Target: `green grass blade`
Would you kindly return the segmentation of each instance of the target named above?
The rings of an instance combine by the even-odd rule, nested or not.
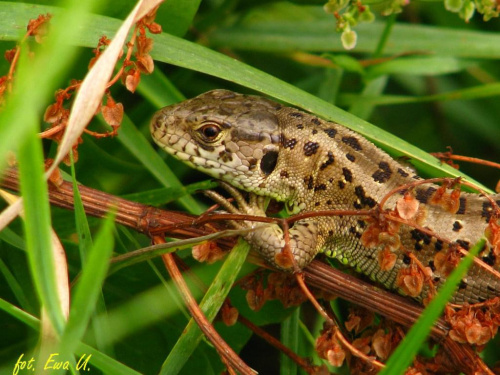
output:
[[[67,355],[71,354],[83,336],[98,299],[102,285],[105,279],[109,263],[109,259],[113,250],[114,240],[113,235],[114,221],[114,215],[109,215],[104,222],[102,227],[96,237],[93,247],[89,253],[87,262],[84,264],[82,273],[72,297],[72,302],[68,322],[61,340],[61,351]]]
[[[232,249],[216,277],[212,283],[200,304],[200,307],[209,321],[213,321],[222,304],[227,296],[245,260],[250,247],[246,242],[240,240],[236,246]],[[198,345],[202,337],[202,332],[192,318],[185,329],[183,334],[179,339],[165,361],[160,372],[161,375],[171,375],[179,373],[184,365]]]
[[[9,288],[14,295],[17,300],[24,310],[29,311],[34,311],[34,310],[25,293],[18,281],[15,277],[1,258],[0,259],[0,272],[6,281]]]
[[[80,253],[80,259],[83,265],[86,263],[86,259],[91,248],[93,244],[90,229],[81,197],[78,187],[78,182],[77,184],[75,169],[73,157],[73,153],[71,151],[70,155],[71,163],[71,173],[73,188],[74,210],[77,234],[78,234],[78,245]]]
[[[28,258],[30,269],[41,304],[46,308],[49,317],[57,333],[62,333],[65,323],[59,299],[55,270],[54,257],[52,249],[50,211],[48,199],[47,183],[44,178],[44,168],[41,141],[33,130],[26,138],[21,148],[18,156],[19,160],[20,185],[23,198],[25,216],[24,220]]]
[[[404,374],[407,368],[411,363],[421,346],[427,338],[434,322],[442,313],[447,302],[452,296],[463,277],[472,263],[474,258],[485,245],[485,239],[482,239],[470,249],[469,253],[459,264],[448,277],[444,285],[442,286],[437,295],[429,304],[414,326],[410,330],[402,342],[391,355],[380,375],[393,375]]]
[[[9,244],[15,248],[24,251],[26,251],[26,247],[25,240],[11,229],[7,227],[3,228],[0,232],[0,240],[5,242],[5,243]]]
[[[376,77],[380,75],[391,74],[423,75],[428,76],[434,76],[455,73],[465,70],[473,66],[478,64],[478,62],[474,60],[461,59],[453,57],[441,56],[435,56],[431,57],[413,57],[401,58],[380,63],[370,68],[369,73],[369,77]]]
[[[339,99],[339,105],[348,105],[356,103],[362,103],[380,106],[381,105],[389,105],[427,102],[461,100],[472,100],[496,96],[500,95],[500,83],[493,83],[491,84],[484,84],[474,87],[431,95],[419,96],[407,96],[385,95],[370,95],[342,94]]]
[[[87,259],[92,250],[93,246],[92,236],[87,218],[79,190],[76,175],[74,162],[72,153],[70,153],[71,165],[71,173],[73,188],[74,210],[76,226],[78,237],[78,246],[80,254],[81,265],[87,264]],[[102,349],[105,346],[100,344],[105,341],[104,337],[110,334],[105,323],[104,325],[105,319],[92,319],[92,329],[98,348]],[[104,316],[106,312],[105,302],[102,293],[99,294],[94,314]]]
[[[1,298],[0,299],[0,310],[5,312],[10,315],[14,317],[28,326],[38,331],[40,326],[40,321],[34,316],[29,314],[25,311],[10,303]]]
[[[299,347],[299,331],[300,313],[301,309],[299,307],[293,311],[291,315],[281,323],[281,342],[295,353],[298,353]],[[287,356],[282,353],[280,363],[280,375],[292,375],[297,374],[298,368],[296,363],[291,359]]]

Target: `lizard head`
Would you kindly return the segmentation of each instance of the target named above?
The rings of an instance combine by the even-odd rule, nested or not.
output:
[[[244,95],[224,90],[214,90],[189,100],[163,108],[154,115],[150,128],[152,136],[156,143],[167,152],[191,166],[215,178],[224,180],[238,188],[281,200],[266,183],[266,179],[275,169],[277,164],[280,144],[280,131],[276,114],[283,106],[264,98]]]

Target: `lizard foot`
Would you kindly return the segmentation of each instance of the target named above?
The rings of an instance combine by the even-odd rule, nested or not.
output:
[[[254,228],[251,232],[243,236],[268,262],[276,268],[289,272],[298,272],[312,260],[318,251],[320,245],[317,240],[317,227],[315,221],[303,221],[294,223],[293,227],[284,231],[277,223],[262,223],[249,220],[239,221],[231,220],[231,225],[238,229]],[[268,197],[249,193],[248,200],[237,189],[226,183],[221,182],[221,186],[231,195],[234,200],[235,204],[226,198],[213,191],[206,191],[206,195],[223,207],[228,213],[266,217],[266,208],[269,201]]]

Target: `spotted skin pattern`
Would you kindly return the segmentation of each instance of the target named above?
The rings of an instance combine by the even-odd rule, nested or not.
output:
[[[338,209],[369,209],[375,207],[388,192],[395,188],[420,180],[413,170],[399,163],[360,135],[340,125],[260,97],[243,95],[224,90],[214,90],[178,104],[163,108],[154,115],[151,124],[152,137],[161,148],[191,166],[242,190],[284,202],[290,213]],[[353,215],[314,217],[297,221],[290,230],[290,247],[298,266],[303,269],[320,251],[369,276],[389,289],[398,289],[397,280],[398,273],[409,267],[411,253],[432,272],[431,277],[438,288],[445,280],[445,275],[434,264],[436,253],[448,251],[448,244],[405,224],[399,228],[400,246],[393,251],[397,258],[391,270],[382,270],[378,258],[382,246],[363,246],[361,238],[369,223]],[[468,248],[483,236],[493,209],[491,203],[483,196],[460,192],[458,211],[452,213],[438,205],[429,203],[440,186],[425,184],[415,188],[415,198],[419,203],[420,225],[434,232],[440,237]],[[500,280],[475,264],[463,280],[453,299],[455,303],[476,303],[500,295]],[[281,269],[277,256],[285,245],[282,231],[278,225],[270,225],[250,233],[246,238],[272,265]],[[479,255],[489,265],[499,264],[489,245]],[[394,208],[402,193],[397,193],[389,199],[384,208]],[[252,209],[252,214],[265,215],[264,207]],[[412,296],[421,300],[429,289],[424,286],[420,295]],[[495,201],[500,201],[500,196],[494,196]]]

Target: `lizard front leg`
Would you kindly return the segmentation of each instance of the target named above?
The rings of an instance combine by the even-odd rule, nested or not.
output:
[[[295,222],[292,228],[288,229],[289,239],[289,249],[294,261],[292,261],[284,252],[286,242],[283,229],[277,224],[259,223],[250,221],[238,222],[233,222],[233,226],[240,227],[252,227],[256,229],[243,236],[257,252],[263,256],[267,262],[279,269],[290,271],[294,270],[294,263],[300,269],[306,267],[314,258],[325,242],[320,239],[318,225],[314,220],[306,219]],[[266,216],[267,198],[250,193],[248,204],[239,191],[226,183],[221,184],[231,195],[237,203],[237,208],[232,204],[228,200],[216,193],[207,191],[207,195],[218,203],[228,211],[232,213],[236,213],[259,216]]]
[[[290,271],[294,269],[294,264],[284,252],[286,242],[283,230],[278,224],[272,224],[263,228],[259,228],[245,236],[245,239],[270,263],[277,268]],[[296,265],[300,269],[306,267],[314,258],[319,251],[322,244],[319,240],[317,224],[313,221],[303,220],[295,223],[289,230],[289,249]]]

